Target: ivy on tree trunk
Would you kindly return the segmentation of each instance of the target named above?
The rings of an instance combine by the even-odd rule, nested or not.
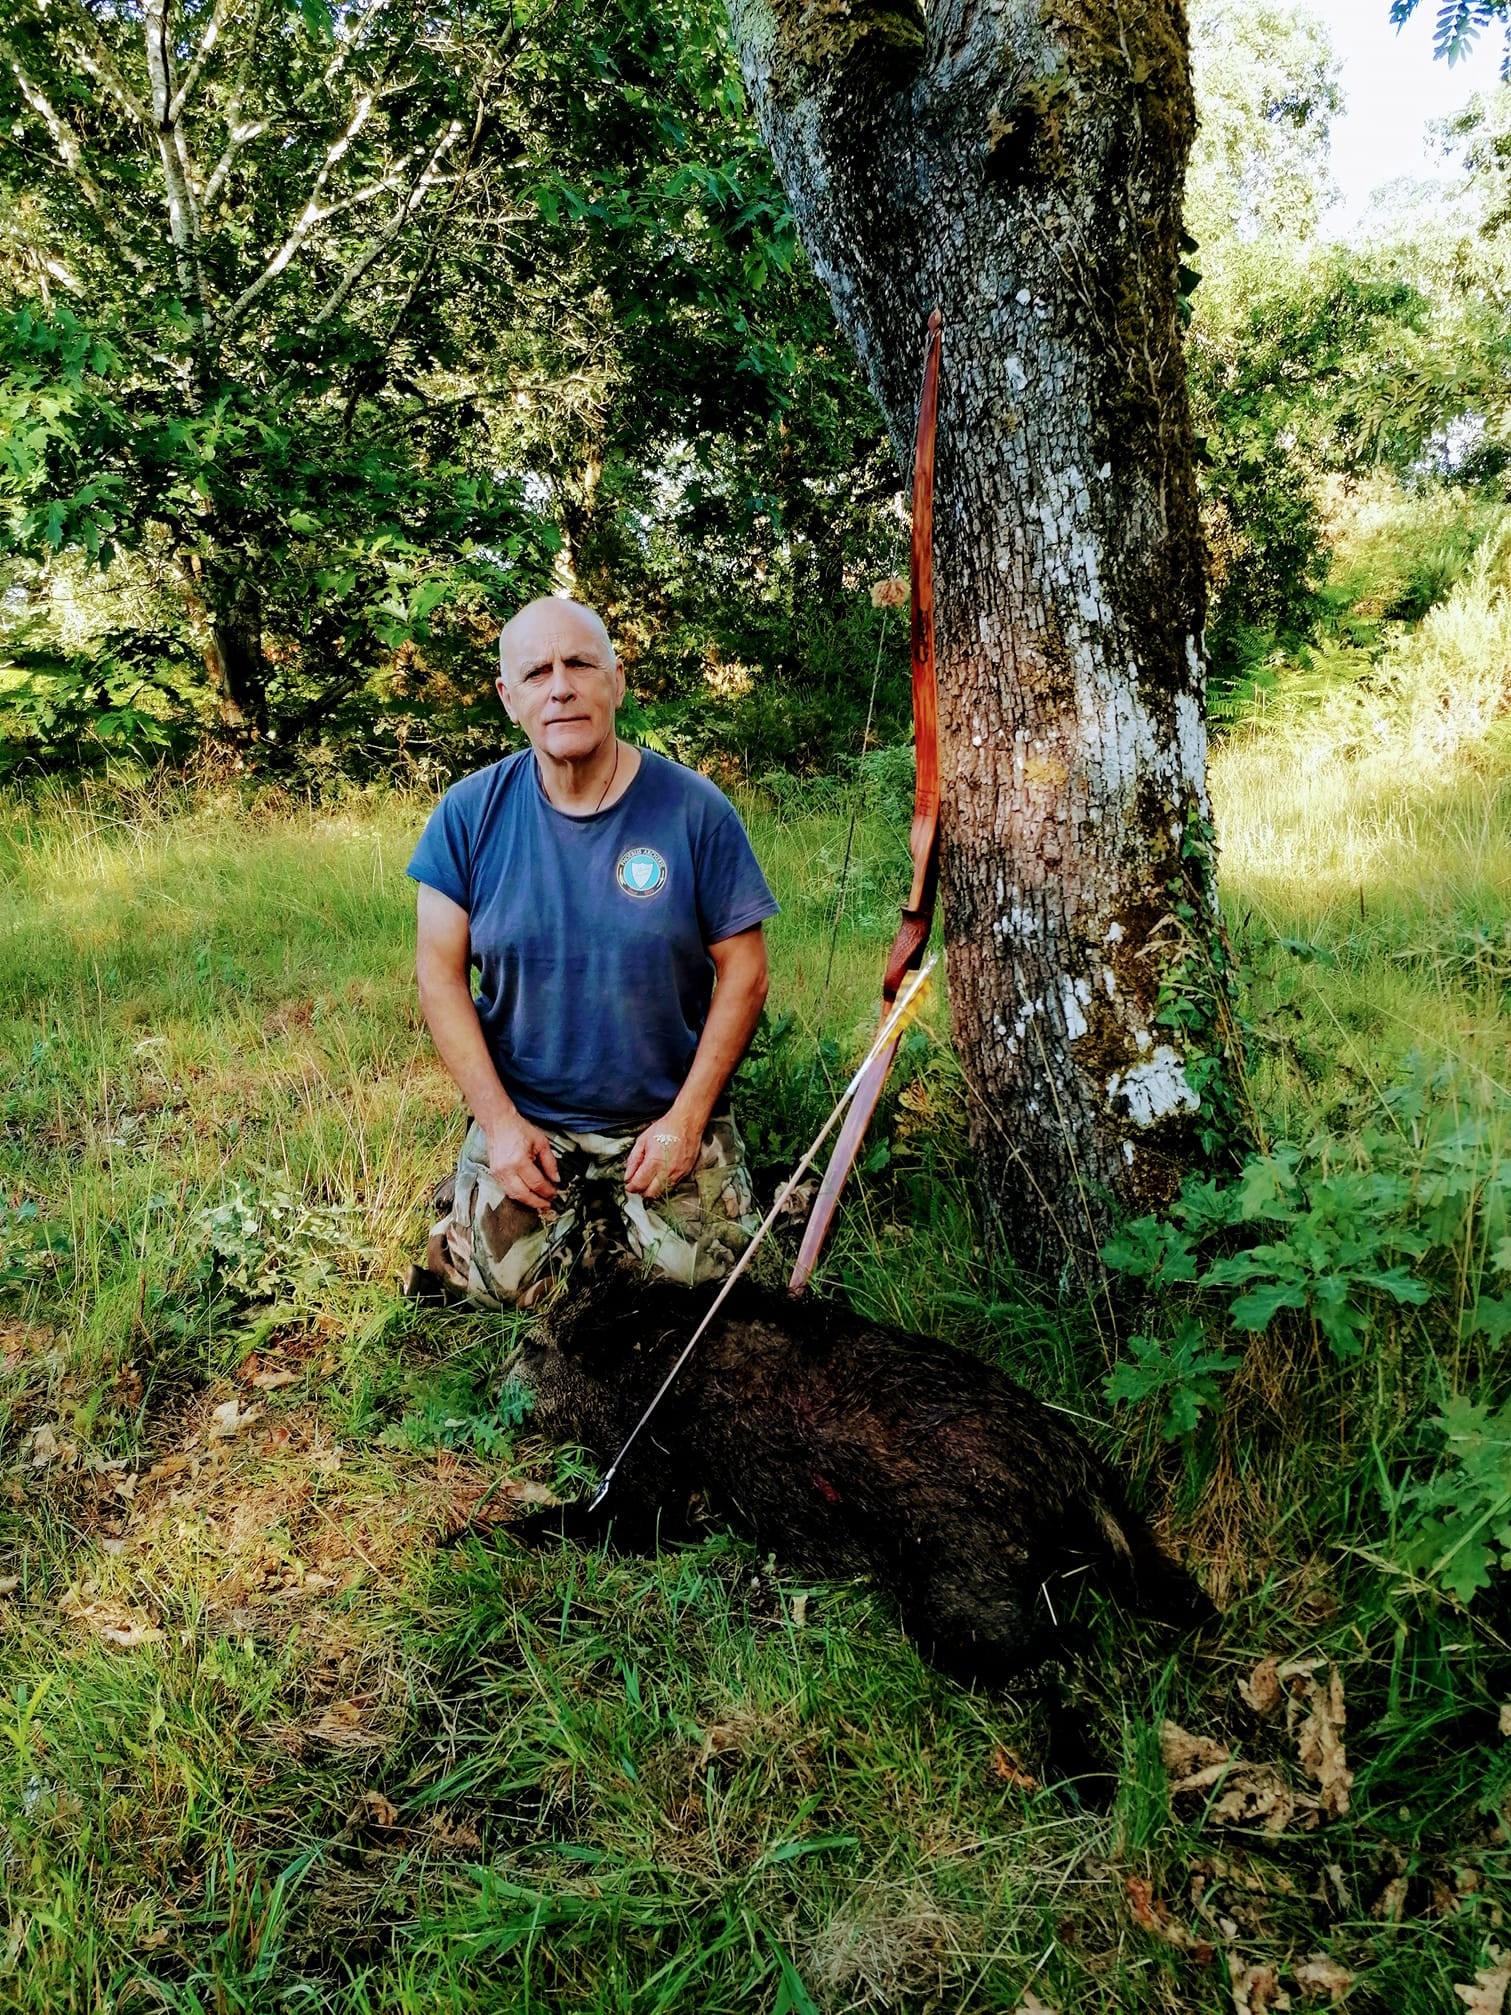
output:
[[[1225,1013],[1207,808],[1203,566],[1180,330],[1182,184],[1195,121],[1180,0],[940,0],[925,17],[899,0],[728,0],[748,87],[811,258],[864,365],[905,472],[911,459],[922,329],[937,305],[945,328],[936,476],[935,571],[944,796],[942,889],[954,1035],[971,1094],[971,1126],[1003,1230],[1025,1258],[1083,1272],[1116,1215],[1167,1203],[1186,1171],[1222,1144],[1229,1112],[1219,1030]]]

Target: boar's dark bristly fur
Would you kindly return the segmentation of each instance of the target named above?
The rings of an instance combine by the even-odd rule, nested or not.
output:
[[[1193,1581],[1163,1552],[1105,1464],[1061,1416],[966,1350],[869,1323],[838,1302],[793,1299],[739,1283],[632,1449],[595,1519],[574,1507],[535,1523],[573,1537],[605,1532],[632,1546],[683,1530],[692,1500],[805,1570],[833,1577],[868,1574],[897,1598],[905,1626],[940,1665],[959,1676],[997,1684],[1049,1653],[1056,1577],[1083,1570],[1138,1611],[1187,1627],[1212,1613]],[[540,1327],[523,1352],[518,1374],[536,1395],[532,1426],[551,1438],[579,1443],[604,1465],[612,1460],[704,1313],[714,1293],[624,1279],[568,1302]]]

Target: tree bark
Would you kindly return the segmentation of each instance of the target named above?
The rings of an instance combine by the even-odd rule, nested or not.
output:
[[[936,608],[944,795],[942,882],[952,1018],[988,1188],[1012,1243],[1026,1259],[1082,1272],[1118,1214],[1161,1206],[1221,1132],[1225,1119],[1205,775],[1202,558],[1179,327],[1180,199],[1194,119],[1181,0],[937,0],[925,20],[901,0],[728,0],[747,84],[813,262],[866,369],[904,471],[911,461],[922,331],[930,309],[943,310],[944,342],[935,491]]]
[[[220,701],[223,724],[237,740],[265,736],[268,727],[266,669],[262,646],[262,599],[256,583],[248,571],[215,555],[204,566],[204,604],[208,633],[205,655],[207,669]]]

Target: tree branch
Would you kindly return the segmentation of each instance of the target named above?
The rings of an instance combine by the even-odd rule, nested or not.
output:
[[[152,122],[156,135],[168,207],[170,235],[178,261],[180,284],[193,302],[201,325],[205,316],[204,290],[198,255],[199,220],[191,185],[191,173],[182,132],[172,118],[174,92],[172,55],[167,20],[168,0],[146,0],[143,9],[144,40],[152,104]]]
[[[87,10],[75,0],[69,9],[75,42],[75,54],[82,68],[107,90],[137,123],[147,130],[151,130],[152,122],[145,105],[122,73],[112,51],[101,34],[97,23]]]
[[[24,100],[46,128],[59,158],[93,213],[103,233],[136,271],[144,269],[145,261],[118,226],[98,184],[88,169],[78,139],[53,106],[43,90],[22,67],[14,48],[7,44],[7,60]]]
[[[319,199],[333,172],[357,136],[373,109],[374,94],[369,90],[359,95],[343,130],[327,150],[304,208],[283,242],[257,277],[243,290],[222,318],[222,330],[230,331],[247,310],[286,268],[324,217]]]
[[[208,220],[238,156],[244,147],[268,128],[269,120],[263,119],[239,123],[239,114],[260,38],[260,31],[268,0],[257,0],[248,28],[245,49],[226,105],[224,117],[228,137],[222,153],[201,193],[200,206],[202,218]]]
[[[368,252],[353,264],[319,313],[314,317],[313,326],[321,326],[332,318],[367,272],[388,252],[404,225],[420,206],[430,189],[440,181],[439,164],[464,130],[462,122],[453,120],[432,151],[429,161],[408,196]]]
[[[176,124],[216,45],[236,0],[216,0],[211,18],[206,28],[203,40],[180,84],[174,93],[168,109],[169,119]]]

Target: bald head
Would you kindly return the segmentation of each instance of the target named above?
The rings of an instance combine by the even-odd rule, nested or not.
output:
[[[605,626],[595,610],[561,596],[544,596],[524,605],[504,626],[499,637],[500,679],[512,689],[531,666],[558,658],[611,668],[617,660]]]
[[[614,740],[614,715],[626,692],[623,675],[601,619],[593,610],[563,597],[543,597],[517,612],[501,633],[498,692],[510,720],[523,729],[539,759],[568,766],[592,763]]]

